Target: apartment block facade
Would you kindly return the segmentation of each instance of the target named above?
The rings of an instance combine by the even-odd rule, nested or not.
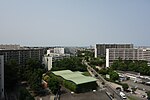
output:
[[[4,100],[4,56],[0,55],[0,100]]]
[[[32,49],[29,48],[27,49],[21,49],[11,50],[7,50],[3,49],[5,50],[0,50],[0,55],[4,55],[4,62],[6,62],[10,60],[14,60],[19,64],[25,64],[29,58],[31,58],[37,60],[42,61],[42,57],[44,56],[44,49],[40,48],[30,48]]]
[[[113,48],[133,48],[133,44],[96,44],[95,47],[95,58],[100,57],[105,57],[106,55],[106,49]]]
[[[54,48],[54,53],[60,54],[64,54],[64,48]]]
[[[138,48],[108,48],[110,49],[106,49],[106,67],[112,66],[110,65],[114,62],[112,61],[118,60],[118,58],[121,58],[123,60],[143,60],[148,61],[148,65],[150,65],[150,49],[146,48],[148,49]]]
[[[15,45],[11,44],[0,44],[0,50],[4,49],[7,50],[14,50],[22,48],[20,46],[20,45],[13,44]]]

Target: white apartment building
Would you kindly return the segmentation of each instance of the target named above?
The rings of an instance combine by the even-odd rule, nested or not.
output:
[[[148,48],[145,49],[141,48],[108,48],[110,49],[106,49],[106,67],[112,66],[110,65],[112,64],[114,60],[118,60],[118,58],[121,58],[123,60],[144,60],[148,61],[148,65],[150,65],[150,49]]]
[[[64,48],[54,48],[54,53],[60,54],[64,54]]]
[[[47,54],[43,56],[43,64],[44,64],[46,69],[49,70],[51,70],[52,66],[52,63],[56,60],[64,59],[65,58],[69,58],[70,56],[70,54],[64,54],[64,48],[54,48],[54,50],[50,49],[47,50]],[[50,51],[55,51],[53,53]]]
[[[45,55],[43,58],[43,64],[44,64],[46,69],[49,70],[53,69],[52,68],[52,56]]]
[[[11,44],[0,44],[0,49],[4,50],[2,49],[9,50],[16,50],[21,48],[20,45],[13,44],[15,45]]]
[[[2,55],[0,55],[0,100],[4,100],[4,56]]]

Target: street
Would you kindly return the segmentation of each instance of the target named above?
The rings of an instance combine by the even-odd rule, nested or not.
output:
[[[83,61],[87,67],[88,71],[90,71],[91,74],[92,72],[92,76],[98,76],[96,77],[100,82],[100,83],[104,82],[105,84],[106,92],[108,92],[112,95],[114,96],[114,100],[123,100],[121,96],[120,96],[118,92],[111,88],[113,87],[109,86],[109,83],[99,74],[90,66],[88,64],[86,61]],[[100,85],[100,87],[101,87],[101,86]]]

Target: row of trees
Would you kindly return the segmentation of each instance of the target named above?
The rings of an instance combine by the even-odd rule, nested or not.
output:
[[[49,72],[43,77],[44,81],[45,81],[49,84],[48,85],[49,88],[53,94],[57,94],[58,90],[60,90],[60,83],[56,77],[50,72]]]
[[[31,96],[31,95],[26,88],[22,87],[19,89],[19,100],[35,100],[34,97]]]
[[[53,64],[53,66],[52,70],[66,70],[66,69],[74,71],[86,71],[87,69],[86,68],[86,64],[85,66],[82,62],[82,59],[78,57],[70,57],[72,58],[67,58],[60,60],[55,61]]]
[[[93,58],[89,61],[90,63],[88,64],[96,66],[101,66],[105,64],[105,59],[97,58]]]
[[[126,91],[129,87],[129,85],[125,83],[116,82],[116,80],[119,80],[119,74],[110,68],[106,68],[108,69],[104,68],[100,70],[99,69],[98,73],[104,75],[109,75],[110,77],[109,81],[112,81],[117,83],[118,84],[122,85],[123,89]],[[107,78],[107,80],[108,80],[108,79]]]
[[[150,68],[147,64],[147,61],[140,61],[142,60],[138,61],[126,60],[119,59],[115,61],[114,61],[111,67],[111,68],[115,70],[130,71],[138,72],[145,75],[150,75]]]
[[[5,89],[8,91],[13,89],[14,86],[15,88],[15,86],[18,82],[20,78],[20,76],[18,76],[22,73],[20,73],[20,69],[21,65],[20,67],[16,62],[17,61],[11,60],[7,62],[4,66],[4,79]]]
[[[37,93],[41,92],[39,91],[42,90],[42,85],[41,87],[42,79],[42,75],[44,72],[44,66],[38,61],[31,59],[30,59],[27,64],[27,65],[22,68],[23,72],[23,76],[22,77],[26,80],[27,80],[31,88],[32,89]]]
[[[5,84],[5,88],[8,90],[10,90],[14,87],[21,81],[27,81],[31,88],[32,89],[36,92],[38,93],[42,87],[41,86],[42,74],[44,71],[44,67],[45,66],[41,65],[41,63],[35,60],[31,59],[29,59],[26,64],[27,65],[18,65],[15,60],[11,60],[6,63],[4,68]]]
[[[110,77],[110,81],[115,81],[119,79],[119,77],[118,73],[113,70],[109,68],[105,69],[107,68],[104,68],[100,70],[99,69],[98,73],[104,75],[109,75]]]

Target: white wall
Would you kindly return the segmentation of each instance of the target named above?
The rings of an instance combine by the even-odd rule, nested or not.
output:
[[[54,48],[54,53],[63,54],[64,54],[64,48]]]
[[[47,70],[51,70],[52,66],[52,57],[50,56],[44,56],[43,59],[43,63],[47,69]]]
[[[109,49],[106,49],[106,67],[109,67]]]
[[[95,44],[95,58],[97,58],[97,49]]]
[[[51,53],[51,51],[49,50],[47,50],[47,55]]]

